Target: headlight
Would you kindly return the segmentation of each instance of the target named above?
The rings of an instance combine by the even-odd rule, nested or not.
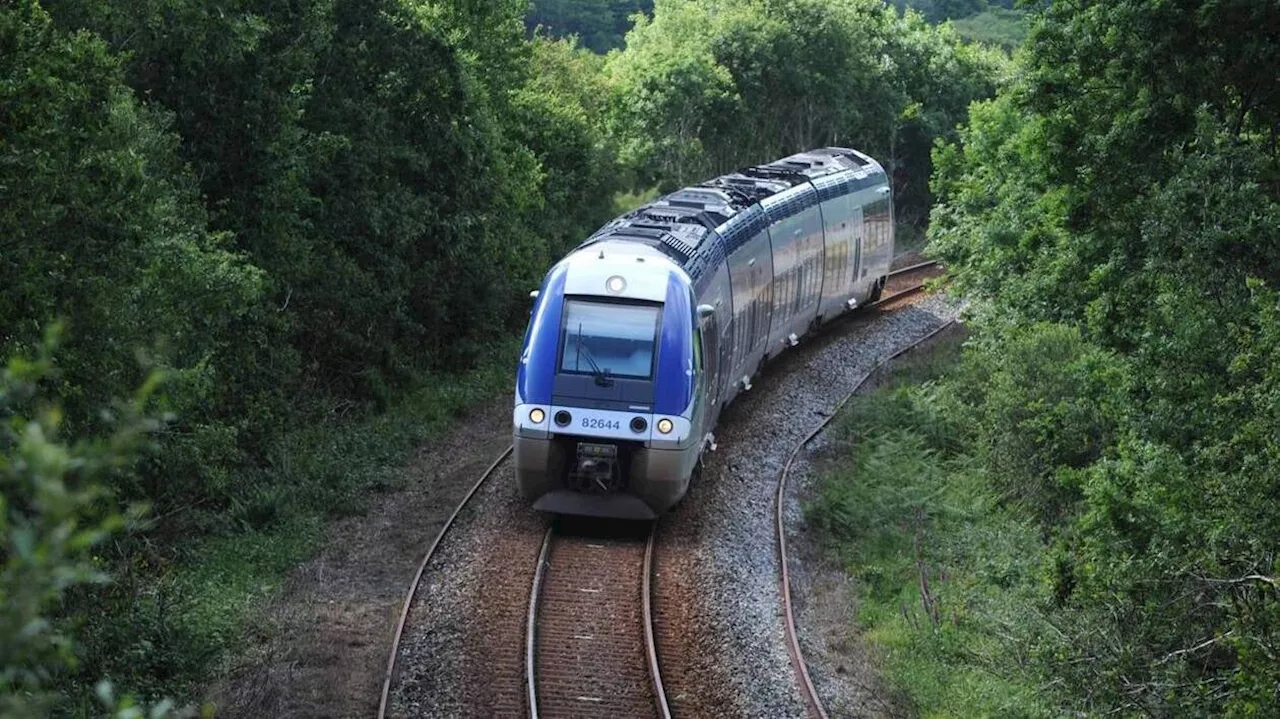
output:
[[[529,420],[534,424],[542,424],[546,417],[545,412],[542,408],[534,408],[529,413]]]
[[[674,426],[672,420],[665,418],[657,420],[656,429],[662,434],[668,434],[673,430]]]

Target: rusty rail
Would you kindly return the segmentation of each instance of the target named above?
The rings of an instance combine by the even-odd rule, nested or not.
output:
[[[664,719],[670,719],[653,637],[650,594],[655,534],[651,523],[643,547],[637,537],[569,536],[553,527],[546,534],[530,594],[526,634],[526,680],[530,716],[591,715],[638,716],[652,713]]]
[[[513,447],[509,446],[486,469],[453,511],[440,530],[424,556],[410,584],[395,630],[383,684],[377,718],[385,719],[389,701],[390,689],[394,676],[400,644],[414,598],[426,568],[445,536],[463,509],[495,471],[512,453]]]
[[[780,472],[775,500],[775,513],[781,588],[783,599],[785,628],[789,652],[810,716],[824,719],[828,717],[809,674],[798,639],[792,602],[784,516],[785,512],[785,492],[790,469],[799,453],[833,421],[848,401],[857,394],[878,371],[890,362],[918,346],[930,340],[954,324],[956,320],[950,320],[922,337],[903,347],[875,365],[859,383],[842,399],[828,416],[808,433],[794,448]],[[923,284],[881,299],[876,305],[921,291]],[[924,263],[901,270],[892,274],[903,274],[936,264]]]

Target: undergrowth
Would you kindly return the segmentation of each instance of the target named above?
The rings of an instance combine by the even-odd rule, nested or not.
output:
[[[93,714],[96,706],[89,677],[106,677],[144,697],[198,698],[210,676],[258,630],[253,617],[277,592],[290,571],[321,548],[326,520],[365,513],[378,495],[396,489],[403,480],[400,470],[415,447],[448,430],[468,410],[510,388],[517,348],[513,339],[491,348],[484,363],[464,374],[429,378],[381,412],[358,412],[288,431],[270,451],[271,464],[233,480],[243,489],[229,512],[205,512],[194,506],[122,541],[137,544],[128,552],[122,544],[105,548],[98,561],[114,570],[113,584],[89,589],[76,599],[93,606],[82,627],[81,665],[65,683],[69,700],[60,713]],[[201,527],[187,539],[172,537],[176,527]],[[162,552],[155,535],[166,537]]]
[[[806,510],[827,548],[858,582],[858,620],[896,694],[922,716],[1054,716],[1026,647],[1039,646],[1047,626],[1038,616],[1044,593],[1039,574],[1047,550],[1033,523],[1003,502],[984,480],[967,450],[965,423],[955,421],[948,375],[953,375],[960,355],[961,340],[951,337],[898,362],[884,385],[868,396],[854,400],[838,421],[833,436],[835,457],[821,479],[820,495]]]

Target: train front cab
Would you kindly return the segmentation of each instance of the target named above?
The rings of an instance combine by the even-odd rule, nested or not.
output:
[[[522,495],[540,511],[628,519],[651,519],[665,512],[684,495],[702,445],[700,406],[695,399],[700,367],[695,367],[692,296],[686,274],[657,251],[649,254],[629,243],[620,247],[584,248],[551,271],[538,295],[526,336],[517,385],[514,418],[514,460],[517,483]]]

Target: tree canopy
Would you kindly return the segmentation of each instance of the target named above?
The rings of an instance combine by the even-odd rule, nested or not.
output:
[[[976,105],[959,144],[938,150],[931,248],[950,265],[960,290],[982,300],[995,347],[1010,347],[1039,323],[1064,324],[1078,332],[1086,352],[1100,351],[1121,381],[1076,388],[1115,423],[1094,453],[1040,465],[1039,476],[1059,486],[1052,513],[1066,519],[1047,528],[1061,549],[1054,580],[1069,636],[1049,665],[1083,710],[1156,714],[1263,715],[1276,713],[1280,611],[1277,499],[1280,495],[1277,293],[1280,271],[1277,130],[1280,125],[1280,81],[1276,75],[1280,3],[1074,1],[1053,3],[1041,12],[1021,56],[1018,80],[1005,95]],[[1055,405],[1027,405],[1024,432],[1055,415]]]
[[[660,179],[673,186],[813,147],[841,144],[857,147],[882,160],[893,173],[899,192],[900,211],[909,218],[922,216],[928,209],[929,150],[935,137],[951,137],[972,99],[992,94],[1001,59],[986,50],[962,43],[950,28],[929,26],[916,13],[900,16],[879,0],[773,0],[764,3],[745,0],[657,0],[652,20],[641,19],[627,37],[627,51],[609,58],[609,72],[617,87],[615,118],[624,161],[635,166],[641,178]]]
[[[632,17],[638,13],[652,14],[653,0],[533,0],[525,19],[528,30],[532,33],[540,29],[551,36],[560,38],[571,36],[577,37],[583,46],[597,53],[603,53],[623,47],[626,34],[632,26]]]
[[[163,419],[152,441],[130,449],[115,471],[86,473],[86,494],[99,506],[147,505],[156,521],[128,526],[101,569],[143,578],[127,587],[77,583],[21,608],[64,624],[80,659],[6,682],[34,693],[52,677],[65,690],[59,706],[91,711],[94,682],[105,675],[149,697],[190,691],[230,639],[194,636],[154,583],[197,537],[228,536],[282,522],[278,498],[310,492],[316,505],[330,500],[325,487],[302,482],[280,449],[292,429],[340,426],[344,419],[384,408],[440,372],[471,368],[524,323],[529,291],[547,266],[614,213],[615,195],[697,181],[714,172],[834,142],[870,151],[893,169],[907,226],[921,226],[928,203],[929,149],[935,138],[953,138],[970,100],[992,94],[1005,59],[875,0],[766,0],[559,2],[420,0],[159,0],[131,2],[17,0],[0,10],[0,358],[36,356],[54,322],[66,326],[54,369],[33,381],[44,405],[61,408],[57,423],[0,401],[0,415],[22,418],[0,444],[6,468],[25,462],[19,435],[34,426],[56,437],[38,446],[78,458],[77,438],[115,436],[118,401],[147,386],[150,410]],[[37,526],[32,502],[3,505],[8,526]],[[78,504],[67,511],[87,522],[96,516]],[[19,484],[31,475],[14,468],[4,480]]]

